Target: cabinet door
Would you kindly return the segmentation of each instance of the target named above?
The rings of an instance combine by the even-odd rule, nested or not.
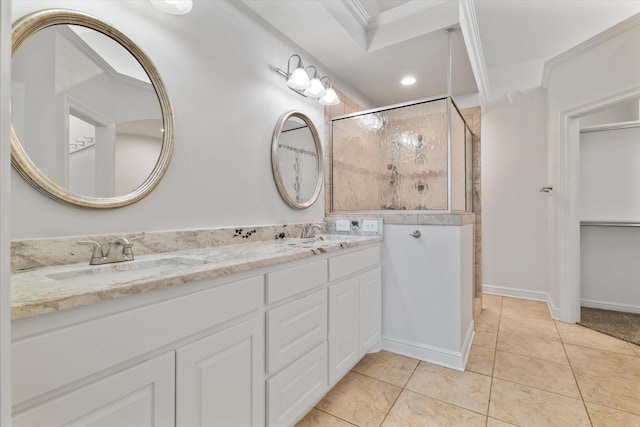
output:
[[[14,415],[13,426],[79,426],[87,427],[132,426],[160,426],[165,427],[174,426],[175,404],[175,353],[171,352],[154,359],[85,386],[40,405],[28,409]]]
[[[265,402],[264,371],[264,326],[263,315],[217,333],[177,350],[176,427],[207,427],[264,426],[265,418],[264,408]]]
[[[382,290],[381,285],[381,269],[377,268],[360,275],[360,356],[363,356],[381,341],[381,321],[382,317],[381,294]]]
[[[334,384],[358,361],[360,349],[359,336],[359,280],[355,277],[329,287],[329,377],[330,385]]]

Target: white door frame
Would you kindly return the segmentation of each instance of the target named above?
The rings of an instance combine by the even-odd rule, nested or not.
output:
[[[11,2],[3,0],[0,4],[0,164],[0,380],[0,426],[11,426],[12,403],[11,398],[11,305],[10,267],[10,243],[11,239],[10,226],[11,201],[10,194],[11,190],[10,135],[11,45]]]
[[[554,213],[557,246],[557,282],[559,289],[559,320],[570,323],[577,323],[580,319],[581,294],[580,289],[580,214],[579,210],[580,178],[580,117],[615,104],[639,98],[640,94],[640,85],[605,97],[562,111],[559,115],[559,126],[558,159],[556,163],[556,181],[554,185]]]

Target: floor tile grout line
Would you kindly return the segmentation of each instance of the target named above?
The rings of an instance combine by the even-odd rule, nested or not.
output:
[[[559,329],[557,323],[553,322],[560,337],[562,346],[568,361],[575,382],[578,389],[583,406],[590,424],[593,427],[593,422],[585,401],[580,384],[575,373],[573,364],[572,364],[566,349],[565,343],[563,339]]]
[[[607,353],[619,356],[626,356],[634,359],[638,359],[638,356],[630,354],[617,352],[600,348],[590,347],[589,346],[570,343],[566,343],[566,345],[577,347],[586,348],[586,349],[598,351]],[[563,343],[563,347],[565,345],[564,341]]]
[[[439,398],[427,395],[417,391],[406,388],[402,390],[407,391],[438,402],[443,403],[447,405],[453,406],[459,409],[483,416],[488,416],[488,415],[478,411],[461,406],[457,404],[446,401]]]
[[[485,426],[488,426],[489,415],[490,411],[491,403],[491,397],[493,389],[494,376],[495,372],[495,367],[497,352],[497,348],[500,331],[500,323],[502,319],[502,308],[504,300],[502,296],[500,300],[500,305],[498,321],[498,325],[496,333],[496,339],[494,347],[494,352],[492,368],[490,380],[489,394],[487,404],[487,417],[485,421]]]
[[[563,344],[571,345],[572,346],[590,349],[604,351],[618,355],[623,355],[632,357],[636,358],[640,357],[640,355],[635,354],[623,353],[618,351],[614,351],[601,348],[573,342],[566,342],[562,340]]]
[[[328,412],[316,407],[313,408],[315,409],[326,414],[330,416],[338,419],[356,427],[360,427],[358,425],[344,419]]]

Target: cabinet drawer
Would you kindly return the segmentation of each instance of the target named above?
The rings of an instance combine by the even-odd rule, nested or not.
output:
[[[305,414],[328,389],[327,376],[327,344],[324,342],[267,381],[267,427],[290,426]]]
[[[267,311],[267,373],[273,373],[320,343],[327,339],[327,290],[322,290],[273,310]]]
[[[329,277],[330,281],[333,281],[369,267],[377,265],[380,263],[380,245],[374,247],[335,257],[329,259]]]
[[[270,273],[267,274],[267,305],[289,297],[323,285],[327,283],[327,267],[326,260],[321,260]]]

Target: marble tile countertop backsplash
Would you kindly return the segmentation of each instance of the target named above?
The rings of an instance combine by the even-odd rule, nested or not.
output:
[[[170,252],[191,249],[204,248],[267,241],[274,241],[286,238],[300,237],[304,226],[310,223],[296,223],[280,225],[252,226],[156,232],[128,233],[120,235],[102,235],[41,239],[18,240],[11,243],[11,272],[17,272],[42,267],[77,263],[89,261],[92,249],[87,246],[81,246],[76,243],[82,240],[94,240],[106,246],[120,236],[129,238],[134,244],[133,248],[134,256]],[[325,223],[316,223],[324,228]]]

